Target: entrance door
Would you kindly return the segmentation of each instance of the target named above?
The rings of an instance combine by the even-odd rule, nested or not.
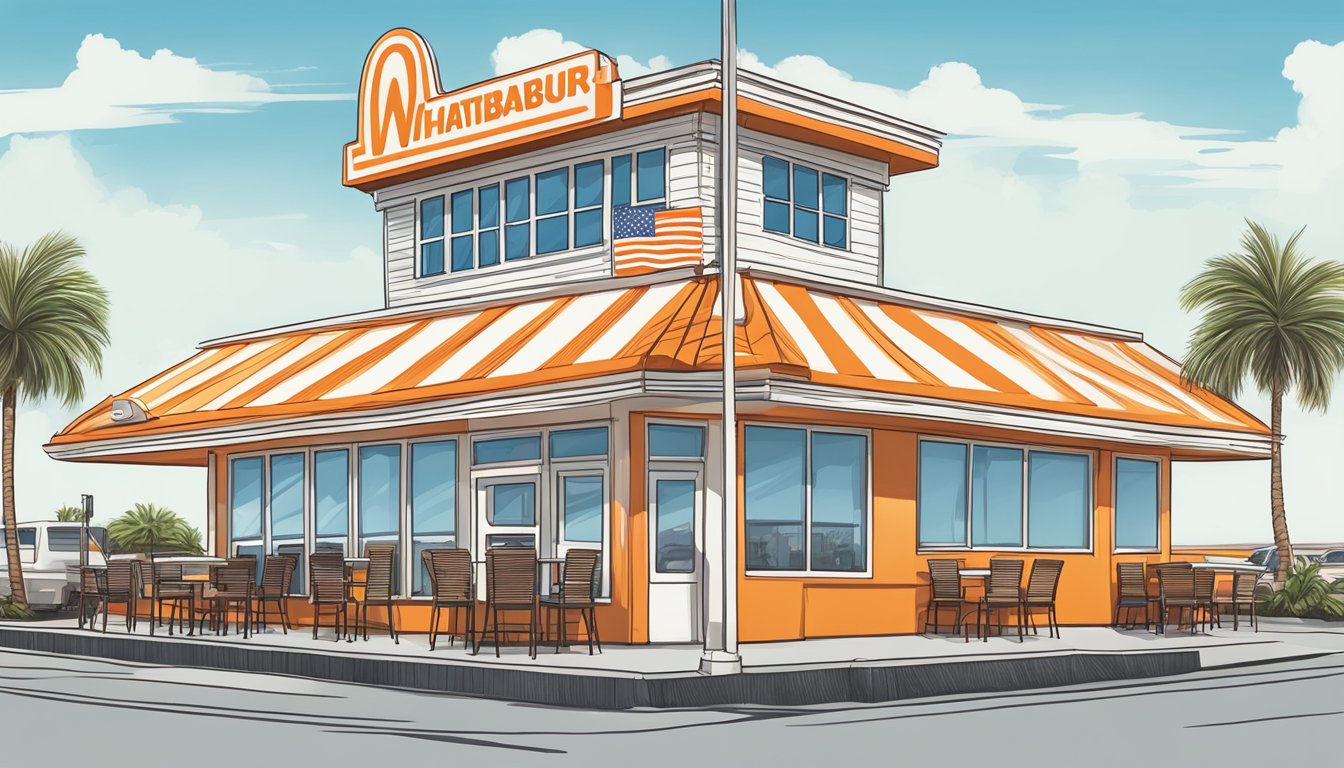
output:
[[[475,519],[476,529],[474,554],[476,559],[484,560],[486,550],[492,547],[520,547],[536,549],[541,537],[540,501],[542,497],[541,478],[540,473],[520,473],[516,474],[475,478]],[[484,600],[484,578],[478,578],[480,597]],[[484,566],[477,570],[478,577],[483,576]]]
[[[703,490],[702,471],[698,470],[654,471],[649,473],[648,495],[649,503],[649,638],[651,642],[697,642],[701,640],[703,552]]]

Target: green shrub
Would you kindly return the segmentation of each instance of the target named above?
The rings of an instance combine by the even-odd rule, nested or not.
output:
[[[7,595],[0,598],[0,620],[22,620],[34,618],[31,612],[13,600],[13,596]]]
[[[1291,570],[1282,588],[1263,598],[1258,607],[1260,615],[1335,620],[1344,620],[1344,587],[1344,579],[1337,580],[1332,583],[1319,574],[1320,564],[1299,560]]]

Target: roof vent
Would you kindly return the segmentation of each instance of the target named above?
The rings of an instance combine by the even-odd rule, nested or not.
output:
[[[135,398],[126,398],[124,399],[114,399],[110,413],[111,421],[124,424],[145,422],[149,419],[149,415],[142,402]]]

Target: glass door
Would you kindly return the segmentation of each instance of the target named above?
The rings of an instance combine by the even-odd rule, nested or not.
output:
[[[485,551],[491,547],[526,547],[536,549],[540,534],[539,501],[541,497],[541,478],[537,473],[476,478],[476,559],[483,560]]]
[[[553,479],[556,516],[557,544],[555,557],[564,558],[570,549],[588,549],[601,551],[595,582],[598,586],[594,598],[608,595],[606,572],[607,548],[605,544],[605,532],[607,528],[607,496],[608,490],[606,470],[601,466],[573,467],[556,471]],[[550,584],[558,581],[559,571],[553,568],[542,589],[548,589]]]
[[[649,501],[649,640],[655,642],[694,642],[700,640],[702,590],[703,530],[703,486],[701,470],[655,471],[649,473],[648,497]]]

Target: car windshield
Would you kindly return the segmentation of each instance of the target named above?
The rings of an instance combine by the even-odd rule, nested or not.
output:
[[[1263,566],[1265,563],[1266,557],[1274,550],[1266,548],[1253,551],[1248,559],[1252,564]]]
[[[1326,564],[1344,564],[1344,550],[1332,550],[1324,555],[1321,561]]]

